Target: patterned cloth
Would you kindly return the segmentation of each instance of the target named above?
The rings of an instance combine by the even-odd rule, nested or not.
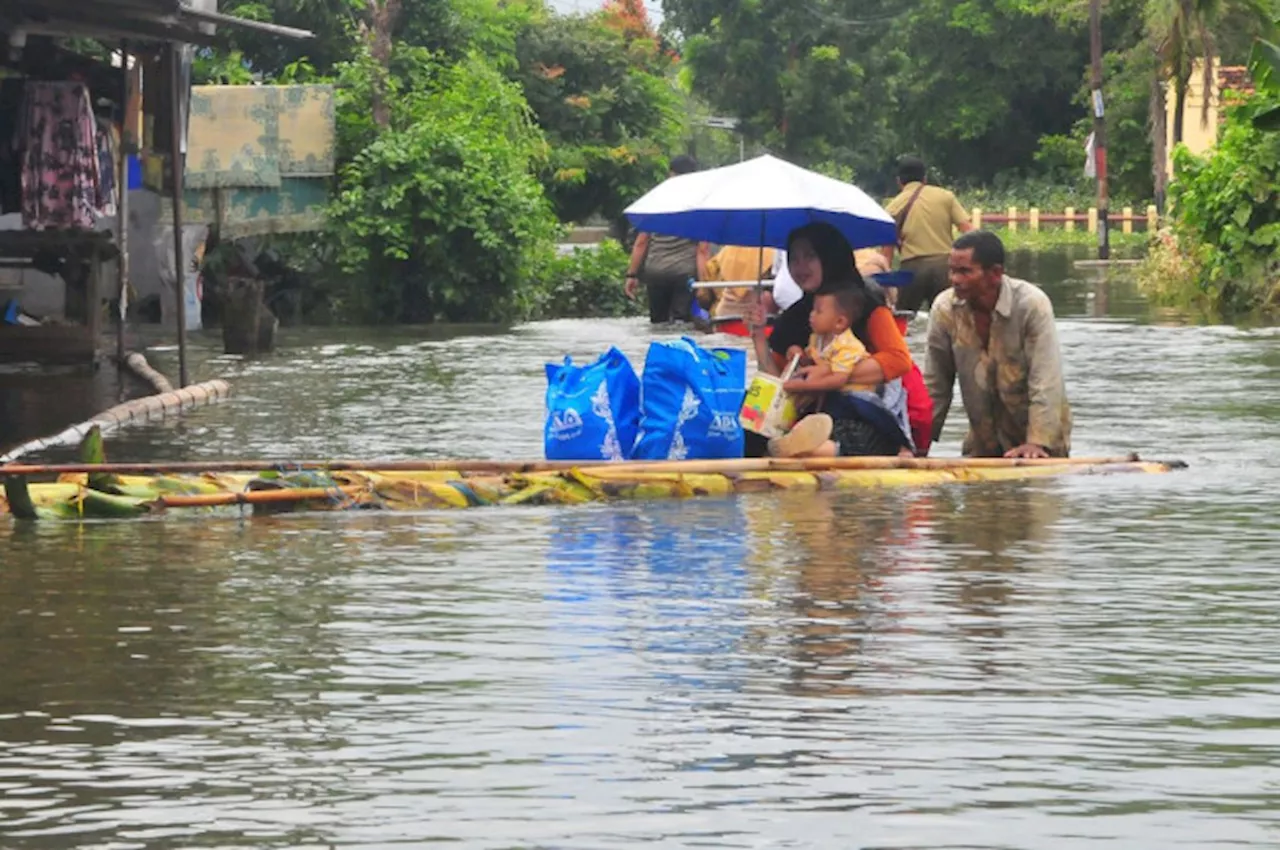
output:
[[[191,189],[230,187],[278,187],[281,180],[278,151],[279,93],[276,86],[194,86],[192,90],[184,184]]]
[[[1067,400],[1052,303],[1043,291],[1029,282],[1004,276],[991,321],[988,344],[984,346],[975,325],[973,310],[949,289],[935,300],[930,314],[925,379],[934,404],[933,438],[938,439],[950,408],[954,383],[958,380],[970,427],[962,448],[966,456],[992,457],[1029,442],[1043,447],[1053,456],[1068,456],[1073,417]]]
[[[87,86],[74,82],[30,82],[26,85],[22,121],[18,129],[17,144],[24,149],[22,164],[22,210],[24,227],[28,229],[61,228],[92,228],[99,208],[99,153],[96,135],[97,125],[92,112]]]
[[[335,145],[334,94],[332,85],[300,86],[193,86],[184,184],[191,189],[233,188],[278,188],[285,177],[325,177],[334,174]]]
[[[833,418],[832,440],[836,443],[838,454],[843,457],[876,456],[895,456],[906,443],[891,430],[879,428],[865,419],[853,417]]]
[[[833,373],[851,374],[858,363],[869,356],[867,348],[849,328],[836,336],[811,334],[806,354],[815,364],[825,364]],[[842,388],[842,392],[874,392],[875,385],[850,382]]]
[[[316,231],[323,227],[330,192],[325,179],[285,177],[278,188],[245,187],[215,190],[199,189],[186,189],[184,193],[184,221],[193,224],[218,225],[223,239],[233,239],[274,234]],[[172,208],[167,199],[161,199],[162,217],[172,217]]]
[[[115,170],[118,145],[114,129],[109,122],[99,119],[97,123],[96,140],[99,159],[99,182],[97,202],[98,208],[102,215],[111,216],[116,215],[116,181]]]

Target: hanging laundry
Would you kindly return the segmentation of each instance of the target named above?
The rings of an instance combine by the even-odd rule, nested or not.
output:
[[[97,199],[97,209],[102,216],[114,216],[116,212],[116,159],[118,148],[115,131],[110,121],[98,117],[97,122],[96,141],[99,165],[99,177]]]
[[[19,145],[24,148],[22,176],[22,207],[24,227],[31,229],[91,228],[97,216],[100,162],[96,136],[96,122],[92,112],[87,86],[77,82],[30,82],[26,86],[22,125],[19,130]]]

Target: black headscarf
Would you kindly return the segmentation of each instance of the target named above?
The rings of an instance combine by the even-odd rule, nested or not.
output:
[[[847,239],[833,226],[824,222],[813,222],[794,230],[788,235],[787,246],[788,256],[796,239],[805,237],[813,246],[821,264],[823,286],[849,285],[863,289],[867,307],[851,329],[865,345],[869,345],[866,330],[869,315],[878,307],[888,306],[882,289],[877,283],[865,281],[857,270],[852,249]],[[791,345],[807,346],[812,330],[808,320],[814,299],[812,293],[805,293],[803,297],[780,315],[770,336],[770,350],[784,355]]]

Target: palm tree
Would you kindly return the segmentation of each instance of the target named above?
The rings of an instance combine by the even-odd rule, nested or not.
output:
[[[1202,62],[1202,86],[1201,125],[1208,123],[1209,96],[1213,89],[1216,76],[1217,40],[1213,30],[1229,10],[1238,9],[1257,20],[1261,30],[1270,24],[1271,13],[1269,0],[1149,0],[1146,10],[1146,24],[1148,39],[1156,59],[1151,91],[1150,117],[1155,189],[1158,206],[1163,206],[1164,189],[1167,184],[1167,87],[1172,84],[1174,95],[1172,140],[1175,145],[1183,141],[1185,105],[1196,61]]]

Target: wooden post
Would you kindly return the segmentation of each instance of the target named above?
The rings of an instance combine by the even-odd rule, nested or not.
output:
[[[1007,217],[1008,219],[1007,226],[1010,232],[1016,232],[1018,228],[1017,215],[1017,207],[1009,207],[1007,211]]]
[[[182,209],[184,162],[181,141],[182,136],[180,78],[180,45],[174,44],[170,46],[171,116],[171,194],[173,206],[174,254],[177,330],[179,354],[179,388],[187,386],[188,381],[186,338],[185,272],[182,224]]]
[[[1156,205],[1148,205],[1146,211],[1147,233],[1155,233],[1159,226],[1158,210]]]
[[[982,209],[980,208],[974,207],[971,212],[971,216],[972,224],[974,229],[982,229]]]
[[[1097,233],[1099,217],[1098,209],[1091,207],[1088,211],[1088,221],[1087,225],[1089,234],[1093,234]]]
[[[1089,8],[1092,104],[1094,115],[1094,147],[1098,188],[1098,260],[1109,260],[1109,203],[1108,190],[1106,130],[1103,95],[1101,17],[1101,0],[1090,0]]]
[[[1029,227],[1032,232],[1038,232],[1040,223],[1040,212],[1038,208],[1032,207],[1029,214]]]
[[[1122,210],[1122,232],[1126,234],[1131,234],[1133,231],[1133,212],[1132,207],[1125,206]]]
[[[122,366],[125,356],[125,331],[127,304],[127,285],[129,274],[128,231],[128,158],[135,148],[128,116],[128,108],[131,96],[131,75],[129,65],[128,40],[123,40],[120,45],[122,90],[121,111],[121,132],[116,174],[119,197],[117,203],[117,307],[116,324],[117,342],[116,349],[117,363]]]
[[[103,267],[102,248],[99,242],[95,239],[90,253],[88,274],[85,283],[85,321],[91,344],[92,357],[96,359],[101,331],[101,282]]]
[[[1071,207],[1066,207],[1065,212],[1064,230],[1067,232],[1074,232],[1075,228],[1075,223],[1074,218],[1075,212],[1075,208]]]

